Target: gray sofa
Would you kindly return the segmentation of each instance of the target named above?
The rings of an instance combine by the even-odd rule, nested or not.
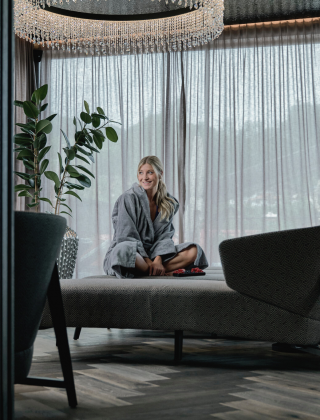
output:
[[[206,270],[207,275],[202,277],[145,277],[133,279],[119,279],[107,276],[94,276],[81,279],[61,280],[67,326],[76,327],[122,328],[181,331],[185,330],[206,333],[212,333],[255,340],[270,341],[302,346],[317,345],[320,341],[320,227],[312,227],[250,236],[228,240],[221,243],[219,249],[224,271],[212,268]],[[52,326],[49,312],[46,308],[40,327],[45,328]]]

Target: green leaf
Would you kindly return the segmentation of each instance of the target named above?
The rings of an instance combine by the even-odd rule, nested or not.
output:
[[[38,149],[39,151],[43,149],[46,146],[47,142],[47,138],[46,134],[42,133],[38,139],[38,146],[39,144]]]
[[[29,186],[30,185],[33,189],[35,186],[35,184],[34,179],[30,179],[32,178],[28,179]]]
[[[14,105],[19,107],[23,108],[23,101],[21,101],[15,100],[13,103]]]
[[[46,120],[52,121],[52,119],[54,119],[57,114],[53,114],[50,116],[45,118],[48,119]]]
[[[63,173],[64,168],[63,167],[62,162],[62,158],[59,152],[57,152],[59,161],[59,167],[60,173]]]
[[[76,119],[74,116],[73,120],[73,124],[76,126],[77,126]]]
[[[93,155],[89,155],[88,158],[94,163],[95,163]]]
[[[74,191],[68,191],[63,194],[68,194],[74,196],[80,200],[81,201],[83,200],[79,197],[78,193],[77,195]]]
[[[33,196],[27,191],[22,191],[17,195],[20,197],[24,196],[27,197],[33,198]]]
[[[92,115],[92,124],[95,128],[99,127],[100,123],[100,118],[96,117],[98,116]]]
[[[68,148],[63,148],[63,149],[65,152],[69,161],[73,160],[75,157],[76,153],[74,149],[73,148],[67,149]]]
[[[15,125],[22,128],[29,129],[30,129],[30,128],[29,124],[21,123],[16,123]]]
[[[47,134],[50,134],[53,128],[52,124],[50,122],[50,125],[47,125],[42,131]]]
[[[90,164],[90,162],[88,160],[81,156],[77,154],[76,153],[76,158],[81,160],[88,164]]]
[[[47,167],[49,163],[49,161],[50,160],[46,159],[42,161],[40,168],[40,174],[43,174]]]
[[[76,148],[78,151],[85,155],[89,157],[90,155],[90,153],[84,150],[84,149],[77,145]]]
[[[21,172],[14,171],[14,173],[22,179],[27,180],[29,180],[31,176],[32,175]]]
[[[46,84],[42,86],[36,91],[39,97],[40,101],[44,100],[46,98],[48,90],[48,84]]]
[[[34,91],[31,96],[31,100],[33,103],[37,103],[37,101],[36,92]]]
[[[28,135],[24,133],[18,133],[20,134],[15,134],[14,137],[14,139],[25,139],[30,141],[31,140],[30,135]]]
[[[32,141],[28,140],[21,139],[18,139],[14,140],[14,143],[17,145],[27,147],[31,145],[32,143]]]
[[[38,161],[39,163],[46,154],[47,154],[51,147],[52,146],[48,146],[44,148],[40,151],[40,152],[38,156]]]
[[[43,131],[47,134],[49,134],[52,130],[52,125],[50,121],[45,119],[44,120],[40,120],[36,125],[36,132],[38,133],[42,131]]]
[[[37,203],[27,204],[28,207],[31,208],[39,205],[40,203],[39,202]]]
[[[43,173],[45,174],[44,175],[50,180],[54,181],[55,185],[55,187],[59,189],[60,187],[60,181],[58,176],[55,172],[51,171],[47,171]]]
[[[91,136],[92,135],[86,134],[85,138],[86,142],[84,144],[87,142],[89,145],[89,143],[93,143],[93,140]]]
[[[27,190],[31,188],[31,187],[25,184],[18,184],[14,187],[14,191],[17,192],[24,190]]]
[[[61,129],[60,130],[62,133],[64,137],[66,142],[69,149],[71,148],[71,145],[69,140],[65,132]]]
[[[76,165],[76,167],[82,170],[94,178],[96,177],[86,168],[81,165]]]
[[[88,144],[87,144],[84,146],[91,150],[97,153],[100,153],[99,150],[92,146]],[[92,136],[95,137],[95,136],[96,135]]]
[[[61,203],[60,204],[61,206],[65,206],[66,207],[72,212],[72,210],[67,204]]]
[[[88,103],[85,101],[84,102],[84,106],[87,113],[90,114],[90,111]]]
[[[40,111],[41,112],[45,110],[48,106],[48,104],[45,104],[41,106]]]
[[[106,127],[105,129],[107,138],[111,141],[113,142],[117,142],[118,140],[118,136],[115,130],[111,127]]]
[[[108,119],[105,115],[95,113],[91,114],[92,117],[96,117],[100,119],[98,120],[106,120]]]
[[[102,138],[103,140],[105,137],[103,133],[100,129],[90,129],[90,132],[98,137]]]
[[[86,135],[84,131],[84,130],[82,131],[77,131],[75,134],[75,141],[77,142],[81,141],[85,141]]]
[[[105,115],[105,114],[102,108],[101,107],[97,107],[97,110],[99,114],[104,115]]]
[[[84,190],[85,188],[85,187],[75,184],[68,182],[64,183],[67,185],[67,188],[80,190]]]
[[[66,166],[66,170],[70,175],[72,177],[77,178],[81,175],[80,174],[72,165],[68,165]]]
[[[31,160],[28,161],[27,159],[22,159],[23,161],[23,163],[26,168],[31,170],[34,171],[35,166],[33,161]]]
[[[55,198],[59,201],[66,201],[66,199],[62,199],[60,196],[59,198],[56,194]]]
[[[33,138],[35,134],[35,133],[28,129],[22,128],[21,127],[21,131],[22,131],[27,134],[28,134]]]
[[[69,215],[71,217],[73,216],[69,213],[64,211],[62,211],[58,214],[62,214],[63,213]]]
[[[43,197],[39,198],[39,200],[47,202],[53,207],[55,207],[51,204],[53,203],[47,198],[41,198]]]
[[[37,107],[30,101],[24,101],[23,103],[23,107],[25,115],[31,118],[37,118],[39,114],[39,111]]]
[[[22,160],[22,158],[34,159],[34,155],[29,149],[25,149],[23,150],[18,154],[17,159]]]
[[[81,120],[85,123],[88,124],[90,124],[92,121],[91,116],[88,114],[84,112],[81,112],[80,115]]]
[[[77,181],[83,186],[88,188],[91,187],[91,180],[86,176],[82,174],[81,175],[77,177]]]
[[[77,116],[77,119],[79,123],[81,130],[83,129],[81,121]]]
[[[93,137],[93,139],[97,147],[101,150],[103,145],[103,139],[102,141],[101,137],[99,137],[94,134]]]

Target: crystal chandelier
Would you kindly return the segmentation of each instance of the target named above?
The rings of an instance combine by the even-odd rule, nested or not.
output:
[[[100,15],[101,19],[90,19],[90,15],[86,14],[86,18],[73,17],[69,12],[64,16],[63,1],[59,0],[61,10],[51,6],[58,5],[57,0],[14,0],[14,16],[15,32],[18,36],[35,44],[62,50],[95,54],[111,54],[163,52],[177,51],[205,44],[219,36],[223,30],[223,17],[224,5],[223,0],[201,0],[194,4],[192,0],[183,0],[184,6],[182,6],[182,0],[172,0],[177,2],[175,7],[189,8],[176,15],[158,18],[157,13],[149,14],[147,19],[140,14],[134,15],[134,19],[130,15],[130,20],[124,15],[120,21],[109,15]],[[92,1],[82,0],[77,4],[93,3]],[[69,1],[65,0],[68,8]],[[168,0],[164,0],[167,5]]]

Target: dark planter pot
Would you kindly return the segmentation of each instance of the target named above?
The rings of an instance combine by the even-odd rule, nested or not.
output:
[[[66,227],[66,221],[63,217],[47,214],[41,214],[25,212],[15,212],[15,381],[24,378],[28,375],[31,365],[33,350],[33,344],[36,337],[46,300],[47,293],[55,262],[58,256],[62,240]]]

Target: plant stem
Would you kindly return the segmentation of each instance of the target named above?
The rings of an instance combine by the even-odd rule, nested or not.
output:
[[[36,148],[34,148],[34,174],[36,174],[39,172],[38,155],[38,149]],[[38,193],[37,195],[38,190],[37,179],[38,179],[37,174],[34,179],[35,187],[34,185],[35,196],[34,194],[35,202],[35,203],[39,203]],[[36,212],[39,212],[39,205],[34,207],[36,208]],[[36,140],[36,132],[34,135],[34,144]],[[37,124],[38,120],[39,119],[35,119],[35,125]]]
[[[60,209],[60,205],[59,206],[57,205],[61,203],[59,199],[62,194],[64,183],[65,178],[66,174],[66,167],[68,166],[69,162],[69,160],[67,160],[63,174],[60,184],[59,190],[57,196],[55,208],[55,214],[59,214]]]

